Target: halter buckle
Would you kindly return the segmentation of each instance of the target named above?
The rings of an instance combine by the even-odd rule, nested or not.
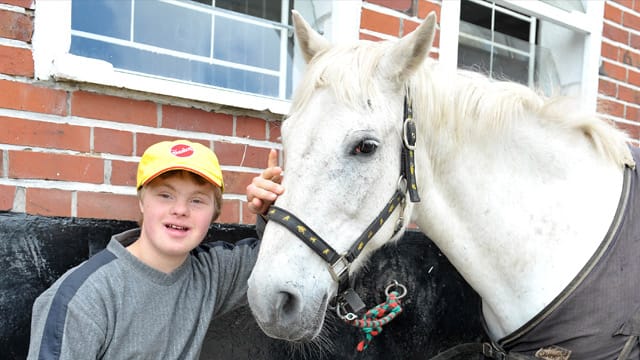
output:
[[[344,256],[339,257],[334,263],[329,266],[329,271],[332,277],[339,284],[340,280],[349,269],[350,267],[350,263]]]
[[[403,124],[403,141],[404,145],[407,149],[412,151],[415,150],[416,138],[416,126],[414,121],[412,117],[408,117]]]

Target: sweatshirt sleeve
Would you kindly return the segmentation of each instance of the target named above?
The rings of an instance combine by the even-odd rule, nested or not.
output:
[[[105,340],[105,335],[102,329],[98,324],[99,319],[94,311],[67,297],[63,289],[51,288],[37,298],[33,306],[32,314],[31,333],[28,359],[96,359],[100,357],[100,352]]]

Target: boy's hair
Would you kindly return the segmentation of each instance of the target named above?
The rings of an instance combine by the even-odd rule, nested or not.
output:
[[[184,170],[173,170],[161,174],[156,177],[156,179],[164,179],[176,176],[176,177],[189,178],[193,180],[197,183],[201,185],[206,184],[211,182],[194,173]],[[214,212],[211,221],[212,223],[218,218],[221,213],[222,205],[222,190],[217,186],[211,183],[214,193]],[[138,188],[137,193],[138,199],[141,201],[145,191],[150,183],[148,183]],[[138,226],[142,226],[143,220],[142,214],[138,222]]]

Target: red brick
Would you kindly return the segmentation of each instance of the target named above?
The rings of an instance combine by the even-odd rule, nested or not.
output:
[[[130,156],[133,154],[133,140],[134,134],[128,131],[117,130],[101,128],[94,128],[94,151],[98,153],[106,153]]]
[[[31,16],[24,14],[10,11],[0,10],[0,37],[31,43],[33,31],[33,19]]]
[[[77,216],[83,218],[113,219],[122,220],[138,221],[141,218],[137,196],[133,195],[125,195],[109,193],[81,192],[77,192]]]
[[[173,141],[179,139],[172,136],[164,136],[152,134],[148,134],[138,133],[136,136],[136,155],[141,156],[148,147],[158,142],[163,141]],[[205,140],[185,139],[193,142],[197,142],[202,144],[205,146],[210,148],[210,142]]]
[[[266,140],[266,120],[249,117],[238,116],[236,120],[236,137],[242,137],[261,140]]]
[[[636,91],[631,88],[626,86],[620,85],[618,88],[618,99],[628,102],[632,104],[640,104],[640,92]]]
[[[620,122],[615,122],[615,126],[620,129],[624,131],[628,136],[629,137],[635,139],[639,139],[640,137],[640,124],[635,124],[637,125]]]
[[[628,73],[628,84],[638,87],[640,87],[640,68],[637,69],[639,70],[629,70]]]
[[[602,94],[613,97],[617,97],[617,84],[613,82],[605,80],[606,79],[600,79],[599,82],[599,93]]]
[[[77,91],[72,94],[71,101],[71,109],[72,115],[96,119],[108,120],[117,122],[128,123],[146,126],[156,127],[157,123],[157,105],[149,101],[142,101],[82,91]]]
[[[223,201],[222,210],[220,215],[216,221],[218,223],[240,223],[240,214],[239,210],[241,205],[240,206],[241,201],[237,200],[225,199]]]
[[[628,8],[632,8],[632,5],[634,0],[610,0],[621,5],[624,7]]]
[[[603,37],[623,44],[629,44],[629,39],[630,33],[622,29],[613,26],[607,23],[605,23],[603,27]]]
[[[598,109],[598,113],[607,114],[613,116],[620,117],[624,117],[624,105],[620,102],[608,100],[599,100],[597,105]]]
[[[104,163],[102,159],[90,157],[48,153],[43,153],[28,151],[9,151],[9,177],[21,179],[46,179],[51,180],[74,181],[99,184],[103,182],[104,174]]]
[[[246,188],[257,174],[240,172],[228,171],[223,171],[223,175],[225,186],[225,193],[236,194],[246,194]]]
[[[612,21],[616,23],[621,24],[622,22],[622,10],[608,2],[605,2],[604,17],[604,18]]]
[[[634,1],[633,6],[633,10],[637,12],[640,12],[640,0],[632,0]]]
[[[66,115],[66,92],[62,91],[39,87],[28,84],[4,80],[0,80],[0,108],[6,108],[58,115]]]
[[[630,42],[630,46],[635,49],[639,49],[640,47],[640,35],[631,34]],[[638,2],[640,2],[639,0]]]
[[[629,12],[624,12],[623,15],[623,19],[622,23],[624,27],[632,29],[638,31],[640,31],[640,17],[633,14]]]
[[[361,29],[365,29],[373,31],[390,35],[396,37],[400,36],[400,19],[396,17],[389,15],[381,13],[376,12],[369,9],[363,8],[361,15]]]
[[[90,129],[86,127],[63,124],[59,124],[5,117],[0,117],[0,127],[2,130],[0,133],[0,143],[19,145],[43,147],[88,152],[90,149],[89,145]]]
[[[607,61],[603,61],[601,68],[603,72],[603,76],[619,80],[625,82],[626,80],[626,76],[627,72],[626,68],[616,64]]]
[[[214,145],[214,150],[221,164],[231,166],[239,166],[263,168],[266,167],[267,163],[268,154],[270,150],[266,148],[257,148],[249,145],[241,144],[234,144],[223,142],[216,142]]]
[[[28,188],[26,191],[26,213],[30,214],[48,216],[60,216],[67,217],[71,216],[71,193],[67,191],[55,189]]]
[[[632,121],[636,122],[640,124],[640,108],[637,106],[633,106],[627,105],[625,109],[625,118]]]
[[[110,184],[115,185],[129,186],[136,187],[136,182],[137,169],[138,163],[136,162],[129,162],[116,160],[112,160],[111,165],[111,171]]]
[[[227,114],[215,113],[197,109],[170,106],[164,105],[162,113],[162,126],[167,128],[208,133],[222,135],[233,135],[233,117]]]
[[[619,61],[626,65],[640,69],[640,52],[637,51],[639,50],[634,51],[628,50],[622,50],[621,48],[619,55]]]
[[[377,41],[375,42],[383,40],[382,38],[367,34],[361,33],[359,34],[359,38],[360,40]]]
[[[34,73],[34,64],[31,50],[27,49],[14,47],[0,46],[0,73],[11,75],[29,77],[33,77]]]
[[[412,1],[410,0],[367,0],[368,3],[376,4],[387,8],[403,12],[407,12],[411,9]]]
[[[601,55],[606,58],[614,61],[618,61],[620,60],[618,56],[619,52],[619,47],[613,45],[608,43],[602,42],[601,45]]]
[[[435,11],[437,16],[438,22],[439,24],[440,22],[439,18],[441,18],[440,14],[441,8],[440,4],[437,4],[430,1],[424,0],[419,0],[418,3],[418,17],[422,19],[426,18],[430,12]]]
[[[12,210],[16,188],[15,186],[0,185],[0,211],[8,211]]]
[[[6,4],[13,5],[18,7],[27,8],[33,8],[33,5],[35,0],[3,0],[2,2]]]

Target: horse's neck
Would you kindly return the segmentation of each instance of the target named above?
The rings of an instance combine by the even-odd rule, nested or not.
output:
[[[423,202],[414,209],[416,222],[437,245],[483,299],[484,314],[492,336],[501,337],[515,330],[541,310],[571,281],[591,256],[607,232],[617,207],[622,184],[622,169],[596,152],[588,139],[580,133],[563,133],[525,119],[499,136],[477,142],[469,141],[447,150],[448,143],[438,144],[438,138],[447,141],[445,135],[429,137],[431,154],[417,154],[418,185],[421,189]],[[437,156],[442,156],[435,169],[430,162]]]

